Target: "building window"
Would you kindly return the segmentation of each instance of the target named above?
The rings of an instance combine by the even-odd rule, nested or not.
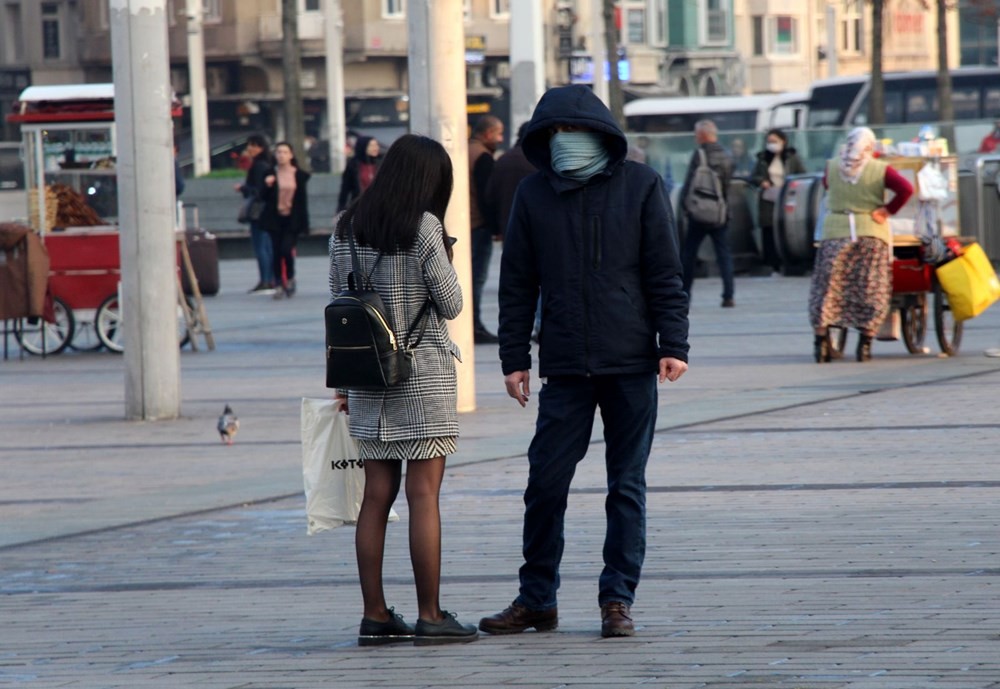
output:
[[[61,44],[61,27],[59,7],[58,3],[52,2],[43,2],[41,6],[42,26],[42,46],[43,58],[47,60],[58,60],[62,59]]]
[[[726,44],[729,39],[729,13],[726,7],[727,0],[703,0],[703,17],[702,28],[703,44],[710,45]]]
[[[9,63],[21,63],[25,61],[25,47],[22,30],[21,19],[21,5],[11,4],[4,7],[4,33],[5,61]]]
[[[667,36],[667,0],[650,0],[651,44],[658,46],[666,46],[668,41]]]
[[[752,24],[753,56],[764,56],[764,17],[757,15],[752,17]]]
[[[491,0],[490,5],[490,13],[492,18],[509,18],[510,10],[510,0]]]
[[[382,0],[382,16],[385,18],[401,18],[405,16],[404,0]]]
[[[317,12],[321,11],[321,0],[304,0],[303,12]]]
[[[857,54],[863,52],[863,37],[862,28],[863,4],[862,0],[844,0],[841,20],[840,47],[841,52]]]
[[[222,13],[221,0],[204,0],[204,10],[203,21],[206,22],[218,23],[222,21]]]
[[[633,45],[646,43],[646,13],[645,8],[635,7],[628,7],[626,13],[626,29],[627,43]]]
[[[789,16],[777,16],[770,18],[770,37],[769,48],[771,53],[778,55],[794,55],[798,53],[798,35],[796,18]]]

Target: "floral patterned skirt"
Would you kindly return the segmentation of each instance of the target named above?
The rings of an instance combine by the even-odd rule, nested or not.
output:
[[[392,441],[385,441],[374,439],[355,439],[359,452],[359,458],[366,461],[371,460],[416,460],[427,459],[454,454],[457,448],[456,436],[446,436],[412,440]]]
[[[856,242],[846,238],[821,241],[816,255],[809,298],[809,313],[811,325],[815,328],[834,326],[856,329],[873,337],[889,312],[892,293],[891,249],[885,242],[873,237],[859,237]]]

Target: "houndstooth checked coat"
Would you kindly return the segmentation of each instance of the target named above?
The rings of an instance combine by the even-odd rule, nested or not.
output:
[[[415,440],[436,437],[458,436],[456,359],[461,359],[460,350],[450,339],[445,319],[454,319],[463,308],[462,295],[454,268],[448,260],[443,240],[441,223],[431,213],[424,213],[415,243],[409,250],[383,255],[370,278],[383,301],[391,327],[401,342],[429,295],[435,306],[428,309],[427,329],[414,354],[411,377],[401,385],[383,390],[352,390],[347,393],[351,437],[387,441]],[[337,239],[335,231],[330,240],[330,284],[331,297],[346,289],[348,275],[351,271],[351,255],[348,241]],[[356,243],[360,263],[365,272],[371,271],[379,252]]]

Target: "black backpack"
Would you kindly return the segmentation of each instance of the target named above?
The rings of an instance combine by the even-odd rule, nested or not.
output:
[[[361,389],[383,389],[400,384],[410,378],[412,362],[412,350],[417,347],[426,329],[426,313],[431,300],[424,303],[407,334],[405,343],[398,340],[387,317],[384,303],[372,284],[371,276],[382,257],[380,253],[368,276],[360,268],[352,229],[349,225],[347,232],[352,257],[352,271],[348,276],[348,288],[336,296],[325,308],[326,344],[326,386],[330,388]],[[421,326],[415,342],[409,342],[419,322]]]
[[[704,225],[719,226],[726,224],[727,214],[727,204],[725,192],[718,174],[708,165],[707,156],[700,146],[697,150],[699,155],[699,161],[687,190],[683,203],[684,208],[690,218]]]

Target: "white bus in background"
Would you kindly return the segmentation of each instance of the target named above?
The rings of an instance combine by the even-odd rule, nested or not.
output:
[[[808,96],[805,92],[787,92],[779,94],[740,96],[728,96],[641,98],[625,104],[624,111],[628,132],[639,134],[670,133],[692,134],[696,121],[703,119],[711,119],[720,131],[753,131],[762,132],[772,128],[790,129],[800,127]]]

